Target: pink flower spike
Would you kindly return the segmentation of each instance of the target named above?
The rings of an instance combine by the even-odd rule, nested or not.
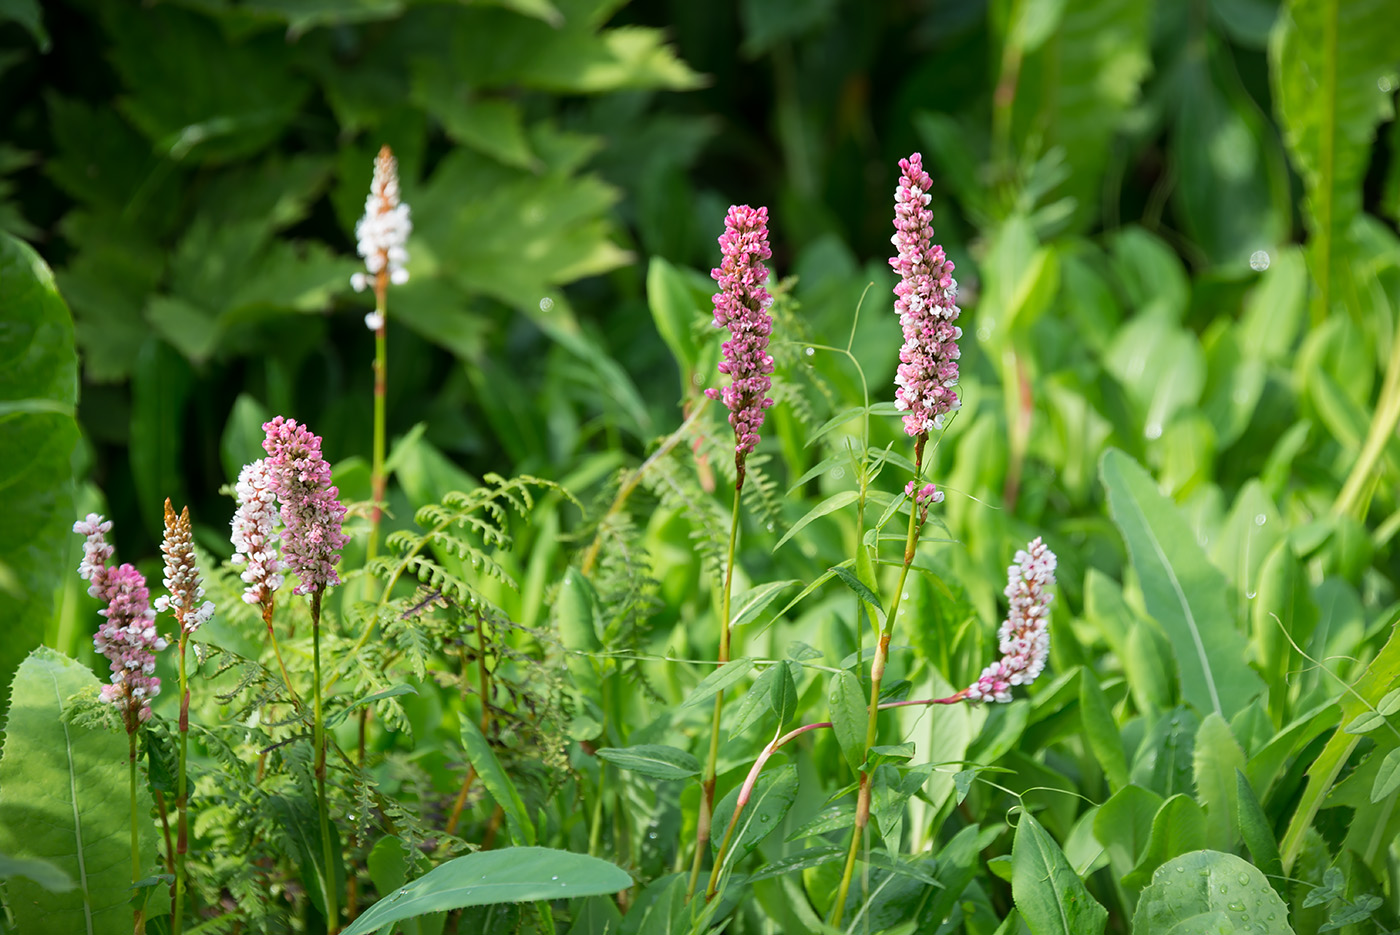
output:
[[[358,272],[352,275],[351,284],[357,292],[369,287],[381,287],[380,276],[398,286],[408,282],[406,242],[412,229],[408,205],[401,203],[396,159],[388,146],[384,144],[376,157],[370,193],[367,197],[364,216],[356,224],[357,252],[364,259],[368,273]]]
[[[247,565],[240,576],[247,585],[242,600],[253,606],[265,605],[283,584],[277,542],[278,513],[266,459],[260,459],[242,467],[237,481],[236,489],[239,505],[232,521],[231,539],[236,551],[230,562],[235,565]]]
[[[164,513],[164,537],[161,548],[165,558],[163,582],[170,596],[158,598],[154,608],[159,612],[171,611],[180,623],[182,633],[188,636],[211,617],[215,608],[212,602],[202,600],[204,594],[193,549],[191,524],[187,507],[177,516],[167,498]]]
[[[721,289],[713,297],[715,326],[728,328],[731,339],[723,344],[723,359],[718,366],[719,372],[730,376],[732,382],[722,390],[706,389],[707,397],[722,400],[730,412],[729,421],[736,434],[736,463],[742,485],[744,458],[759,444],[765,409],[774,403],[767,395],[774,367],[773,358],[767,353],[772,327],[771,298],[764,287],[769,274],[763,261],[771,258],[767,227],[768,215],[766,206],[755,209],[746,205],[730,207],[725,220],[725,233],[718,239],[723,257],[721,266],[710,273]]]
[[[340,582],[335,567],[340,557],[339,552],[350,539],[342,530],[346,510],[338,499],[338,489],[331,484],[331,468],[321,455],[321,439],[294,421],[279,416],[263,426],[266,436],[263,445],[269,456],[267,460],[268,488],[277,496],[284,530],[282,538],[287,566],[300,580],[293,593],[306,594],[321,591]]]
[[[961,312],[955,303],[957,285],[952,276],[954,264],[946,258],[942,247],[933,243],[932,213],[928,208],[932,179],[923,169],[919,152],[900,162],[902,173],[895,195],[895,233],[891,239],[898,252],[889,262],[902,278],[894,290],[904,338],[896,380],[896,407],[903,412],[906,434],[918,438],[943,427],[947,415],[961,406],[957,393],[960,328],[954,324]]]
[[[926,484],[915,493],[916,482],[912,480],[906,485],[905,495],[915,499],[915,508],[919,510],[919,521],[920,525],[926,522],[929,508],[931,505],[943,502],[944,494],[936,489],[936,485],[930,483]]]
[[[1001,659],[987,667],[972,686],[964,690],[963,695],[970,700],[989,702],[1010,702],[1012,686],[1030,684],[1041,674],[1047,661],[1049,647],[1048,610],[1053,597],[1044,590],[1055,583],[1056,557],[1038,537],[1015,555],[1015,563],[1008,568],[1008,585],[1004,592],[1011,602],[1009,612],[998,633]]]

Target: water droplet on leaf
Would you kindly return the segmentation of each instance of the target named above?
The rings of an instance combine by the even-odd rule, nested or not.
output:
[[[1270,256],[1265,250],[1256,250],[1251,255],[1249,259],[1249,264],[1252,269],[1259,272],[1267,270],[1270,264]]]

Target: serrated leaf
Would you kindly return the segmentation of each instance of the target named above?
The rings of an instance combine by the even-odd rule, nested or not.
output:
[[[17,669],[9,690],[10,704],[0,765],[0,852],[17,859],[48,861],[74,881],[77,888],[54,894],[28,878],[14,877],[7,882],[7,901],[20,931],[58,931],[99,935],[122,935],[131,931],[131,824],[127,770],[128,746],[126,734],[64,722],[63,713],[74,695],[85,692],[95,696],[101,683],[82,665],[45,647],[32,652]],[[151,823],[141,822],[141,853],[156,854]],[[152,806],[143,784],[138,784],[138,810],[147,815]]]
[[[79,436],[73,412],[77,397],[77,363],[72,322],[48,268],[32,249],[9,235],[0,232],[0,305],[5,323],[0,328],[0,489],[5,490],[5,508],[0,511],[0,567],[7,568],[13,587],[0,587],[0,613],[6,636],[0,647],[0,685],[6,684],[27,652],[41,642],[54,614],[54,595],[64,577],[72,573],[67,561],[74,517],[72,455]]]
[[[1017,823],[1011,859],[1013,897],[1017,908],[1033,935],[1093,935],[1104,932],[1108,912],[1093,898],[1068,862],[1059,846],[1032,815],[1023,811]]]
[[[621,769],[636,772],[642,775],[662,780],[678,780],[697,775],[701,772],[701,764],[692,754],[671,746],[656,744],[641,744],[623,748],[601,748],[596,751],[597,756]]]
[[[345,929],[342,935],[368,935],[396,922],[432,913],[464,907],[563,899],[612,893],[631,887],[632,879],[618,867],[595,857],[542,847],[514,847],[490,851],[480,851],[452,859],[378,900]]]
[[[722,665],[703,679],[680,706],[681,709],[692,707],[703,703],[718,693],[722,692],[745,677],[753,666],[753,660],[747,656],[729,661]]]
[[[1228,720],[1264,689],[1261,679],[1245,662],[1244,639],[1231,621],[1225,602],[1226,584],[1220,572],[1209,562],[1177,507],[1159,492],[1151,477],[1125,453],[1112,448],[1103,456],[1100,469],[1113,517],[1127,545],[1139,576],[1147,609],[1165,630],[1173,648],[1184,697],[1203,711],[1214,711]]]
[[[528,845],[534,845],[536,832],[528,811],[518,791],[505,772],[486,738],[477,725],[469,718],[461,718],[459,728],[460,737],[466,756],[480,778],[483,785],[503,811],[512,840]]]

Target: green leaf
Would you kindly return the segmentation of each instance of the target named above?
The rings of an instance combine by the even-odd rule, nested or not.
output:
[[[301,882],[317,910],[324,918],[327,912],[325,855],[315,805],[306,799],[274,794],[267,799],[268,806],[277,817],[277,826],[299,860],[301,871]],[[336,905],[344,906],[346,878],[339,837],[334,822],[329,825],[332,838],[332,854],[337,857],[334,869],[334,884],[337,892]]]
[[[1391,750],[1387,753],[1378,770],[1370,795],[1371,803],[1377,803],[1400,788],[1400,748]]]
[[[1152,826],[1146,849],[1134,870],[1122,879],[1124,886],[1136,889],[1148,884],[1154,871],[1166,861],[1189,851],[1198,850],[1204,847],[1207,834],[1205,811],[1189,796],[1179,793],[1168,798],[1158,810],[1152,821]]]
[[[737,735],[749,727],[764,711],[769,710],[772,686],[778,675],[778,670],[787,668],[784,664],[780,663],[766,668],[758,675],[733,712],[730,730],[732,734]]]
[[[785,663],[775,667],[777,672],[770,686],[770,705],[777,716],[780,729],[796,714],[798,705],[798,695],[797,686],[790,667]]]
[[[1193,758],[1197,798],[1204,806],[1210,821],[1207,826],[1207,845],[1217,850],[1229,849],[1234,845],[1236,820],[1238,812],[1236,771],[1244,769],[1245,756],[1227,723],[1213,711],[1204,718],[1196,736]]]
[[[0,854],[0,879],[19,877],[27,878],[52,893],[64,893],[73,889],[75,884],[68,874],[50,861],[38,859],[22,859]]]
[[[848,568],[843,565],[832,566],[829,570],[843,581],[851,591],[855,593],[859,598],[872,606],[882,614],[885,612],[877,595]]]
[[[1226,587],[1223,576],[1207,559],[1182,515],[1157,489],[1150,476],[1125,453],[1111,448],[1102,458],[1100,468],[1113,518],[1126,542],[1141,583],[1147,609],[1168,634],[1178,665],[1183,696],[1203,711],[1214,711],[1228,720],[1264,688],[1260,679],[1245,661],[1244,640],[1232,622],[1225,603]]]
[[[408,869],[404,844],[399,838],[391,835],[379,839],[366,858],[366,867],[378,893],[387,894],[397,891],[407,880]],[[445,913],[402,920],[399,924],[399,931],[404,935],[440,935],[446,920]]]
[[[703,311],[686,279],[677,268],[662,257],[653,256],[649,264],[646,282],[648,306],[658,332],[670,350],[680,369],[682,381],[695,370],[698,362],[698,350],[694,334],[696,322],[702,318]]]
[[[179,504],[188,501],[183,489],[187,437],[184,427],[184,413],[194,385],[193,372],[184,359],[161,340],[153,337],[143,345],[133,374],[129,456],[134,483],[143,504],[159,505],[167,496]],[[139,511],[152,537],[159,539],[164,534],[160,509],[148,508]]]
[[[64,577],[73,573],[67,559],[74,518],[71,457],[79,435],[73,412],[77,397],[77,364],[72,321],[47,266],[28,245],[0,232],[0,305],[5,323],[0,328],[0,490],[4,490],[5,508],[0,511],[0,567],[6,568],[11,586],[0,588],[0,619],[5,620],[5,639],[0,647],[0,684],[6,684],[29,650],[40,644],[54,613],[54,595]]]
[[[410,685],[402,684],[372,694],[356,700],[327,718],[325,726],[330,727],[338,723],[354,711],[358,709],[388,698],[401,696],[407,694],[418,694],[417,689]]]
[[[606,894],[629,888],[633,884],[629,875],[611,863],[589,856],[541,847],[515,847],[489,851],[479,851],[446,862],[377,901],[344,930],[343,935],[367,935],[398,921],[456,908],[518,902],[548,901]]]
[[[856,491],[848,490],[838,492],[820,502],[790,527],[774,547],[775,552],[813,521],[843,508],[857,501],[860,497]]]
[[[1161,796],[1139,785],[1127,785],[1112,796],[1094,815],[1093,831],[1096,838],[1107,851],[1114,874],[1120,879],[1128,874],[1137,863],[1147,846],[1150,837],[1153,820],[1163,802]]]
[[[631,771],[660,780],[678,780],[697,775],[701,772],[701,764],[692,754],[671,746],[655,744],[642,744],[623,748],[602,748],[595,751],[598,757],[622,769]]]
[[[868,707],[859,678],[848,670],[842,670],[832,680],[828,696],[828,702],[833,728],[843,755],[853,771],[858,771],[865,758],[865,745],[868,722]]]
[[[1178,857],[1159,867],[1138,902],[1132,928],[1134,935],[1183,935],[1188,932],[1248,932],[1263,935],[1294,935],[1287,923],[1288,908],[1256,867],[1233,855],[1215,851],[1201,850]]]
[[[1255,865],[1259,867],[1279,895],[1287,898],[1287,882],[1283,878],[1283,868],[1272,826],[1248,778],[1243,771],[1236,769],[1238,816],[1241,833]]]
[[[641,891],[636,902],[623,919],[621,935],[684,935],[690,931],[686,894],[686,878],[684,874],[672,874],[655,879]]]
[[[512,840],[528,845],[534,845],[536,832],[528,811],[516,788],[504,771],[480,728],[469,718],[461,718],[459,728],[461,741],[469,761],[492,797],[503,810]],[[459,903],[455,905],[478,905],[486,903]]]
[[[8,903],[20,931],[58,931],[96,935],[120,935],[131,932],[131,818],[128,794],[128,743],[125,734],[66,722],[63,713],[78,692],[95,698],[101,684],[84,666],[49,649],[40,647],[27,657],[16,672],[10,688],[10,705],[0,766],[0,852],[14,859],[47,861],[76,883],[76,888],[57,894],[22,876],[7,881]],[[142,854],[156,855],[151,823],[140,822]],[[138,808],[144,816],[152,807],[143,783],[138,783]]]
[[[11,20],[20,23],[32,36],[42,52],[47,53],[51,47],[51,40],[43,25],[40,7],[37,0],[0,0],[0,22]]]
[[[571,567],[565,571],[555,606],[561,641],[566,649],[577,652],[595,652],[602,649],[603,626],[597,593],[591,581],[578,569]]]
[[[1069,864],[1059,846],[1029,812],[1023,812],[1017,823],[1012,853],[1012,890],[1016,907],[1033,935],[1093,935],[1104,932],[1108,912],[1090,895],[1083,882]]]
[[[1400,687],[1386,694],[1377,704],[1376,709],[1377,713],[1383,717],[1388,717],[1400,711]]]
[[[1351,224],[1362,208],[1362,183],[1370,158],[1376,125],[1393,114],[1392,96],[1381,80],[1395,69],[1400,41],[1400,20],[1389,0],[1287,0],[1276,24],[1269,44],[1270,74],[1277,114],[1290,153],[1304,183],[1312,271],[1317,289],[1314,322],[1321,321],[1345,295],[1351,278],[1346,241]]]
[[[753,621],[785,590],[802,582],[797,579],[769,582],[749,590],[735,601],[731,609],[731,627],[741,626]]]
[[[727,859],[751,852],[782,823],[796,798],[798,787],[797,767],[789,764],[762,774],[756,783],[740,817]],[[713,819],[715,828],[727,828],[733,814],[740,787],[735,787],[716,805]],[[711,851],[717,853],[722,835],[711,835]]]
[[[753,668],[753,660],[747,656],[729,661],[722,665],[703,679],[680,706],[681,709],[699,705],[741,680]]]
[[[1111,791],[1115,793],[1127,786],[1129,782],[1129,769],[1120,734],[1102,689],[1092,671],[1086,667],[1081,669],[1079,698],[1081,722],[1084,734],[1108,781]]]

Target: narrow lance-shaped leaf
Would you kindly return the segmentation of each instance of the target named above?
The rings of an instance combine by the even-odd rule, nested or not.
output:
[[[656,744],[641,744],[625,748],[602,748],[597,751],[597,756],[621,769],[635,772],[659,780],[680,780],[699,774],[701,770],[699,761],[690,753],[671,746]]]
[[[1016,906],[1033,935],[1093,935],[1104,932],[1108,912],[1090,895],[1083,882],[1073,870],[1061,849],[1041,825],[1026,811],[1018,819],[1012,853],[1012,889]]]
[[[486,738],[477,725],[468,718],[462,718],[460,725],[460,737],[467,756],[491,796],[503,810],[512,840],[532,846],[535,842],[535,829],[522,799],[497,759]]]
[[[1151,477],[1125,453],[1111,448],[1101,460],[1101,476],[1108,495],[1110,511],[1130,551],[1148,610],[1166,631],[1178,663],[1182,694],[1202,712],[1214,711],[1228,720],[1264,688],[1261,680],[1245,661],[1244,639],[1231,620],[1225,599],[1227,588],[1223,575],[1210,563],[1175,504],[1159,492]]]

